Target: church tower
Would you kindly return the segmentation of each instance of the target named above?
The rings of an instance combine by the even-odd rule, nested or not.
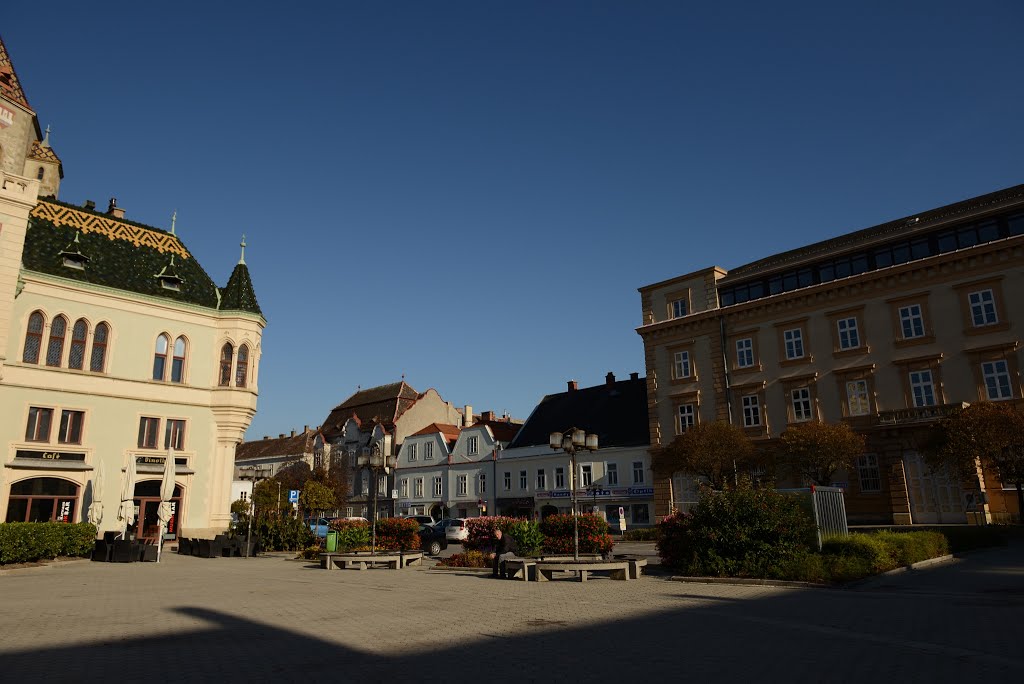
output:
[[[29,104],[2,39],[0,37],[0,170],[39,181],[39,197],[57,197],[63,173],[61,160],[49,144],[49,128],[44,135],[41,131],[36,114]]]

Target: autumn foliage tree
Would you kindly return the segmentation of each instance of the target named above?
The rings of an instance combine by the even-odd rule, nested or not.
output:
[[[855,432],[845,423],[826,423],[814,421],[786,430],[781,437],[780,464],[794,475],[807,479],[820,486],[830,486],[837,471],[855,471],[858,458],[864,452],[865,441],[863,436]]]
[[[740,427],[724,422],[708,422],[694,425],[670,443],[655,453],[655,461],[659,470],[667,474],[679,471],[701,478],[705,478],[713,489],[723,489],[739,470],[744,470],[752,464],[755,452],[753,446]]]
[[[956,410],[930,429],[922,446],[926,463],[933,469],[943,468],[963,482],[977,482],[979,465],[994,472],[1003,485],[1015,485],[1019,511],[1024,512],[1024,418],[1024,411],[1005,403],[981,402]]]

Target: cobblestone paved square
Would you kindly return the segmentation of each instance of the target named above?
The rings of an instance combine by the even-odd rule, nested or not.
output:
[[[945,567],[877,579],[853,590],[807,589],[689,584],[651,576],[631,583],[603,579],[533,583],[494,580],[484,575],[423,569],[324,572],[305,563],[274,556],[249,559],[204,559],[167,554],[163,563],[108,564],[73,561],[40,568],[0,572],[0,670],[4,681],[416,681],[496,679],[502,681],[635,681],[643,678],[808,681],[1015,681],[1024,669],[1019,643],[1024,635],[1024,574],[1019,547],[975,555]]]

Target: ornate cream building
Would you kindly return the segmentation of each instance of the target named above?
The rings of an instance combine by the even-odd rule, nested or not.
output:
[[[141,537],[155,536],[159,480],[169,447],[175,452],[177,479],[171,535],[209,536],[225,529],[229,522],[235,450],[256,411],[263,319],[243,255],[224,288],[215,284],[180,240],[172,223],[170,232],[130,221],[112,199],[106,212],[56,201],[62,167],[39,128],[4,46],[0,41],[0,370],[0,521],[82,521],[94,500],[104,505],[100,530],[120,530],[124,523],[116,519],[122,482],[129,459],[136,461],[138,474],[134,496],[140,519],[134,530]]]
[[[960,483],[926,468],[916,447],[923,428],[966,401],[1021,401],[1020,359],[1024,309],[1024,186],[1017,186],[786,252],[729,271],[713,267],[640,288],[643,323],[637,330],[645,342],[651,445],[665,444],[696,421],[726,420],[743,427],[750,437],[770,446],[788,427],[810,420],[846,421],[865,434],[868,446],[855,471],[844,476],[850,522],[952,523],[985,517],[990,520],[1019,519],[1015,491],[986,472],[979,483]],[[692,497],[692,485],[682,473],[660,472],[655,461],[657,516],[663,516]]]

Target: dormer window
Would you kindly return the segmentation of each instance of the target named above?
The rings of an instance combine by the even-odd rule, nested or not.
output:
[[[87,259],[81,257],[81,255],[63,255],[63,266],[79,270],[84,270]]]
[[[155,276],[160,282],[161,288],[177,292],[181,290],[181,286],[184,280],[177,275],[175,267],[175,258],[172,253],[169,264],[162,269],[160,273]]]
[[[64,267],[80,270],[84,270],[88,261],[90,261],[89,257],[81,252],[79,242],[79,234],[76,230],[74,240],[59,253]]]
[[[162,288],[174,291],[180,291],[182,282],[180,278],[172,277],[161,277],[160,279]]]

